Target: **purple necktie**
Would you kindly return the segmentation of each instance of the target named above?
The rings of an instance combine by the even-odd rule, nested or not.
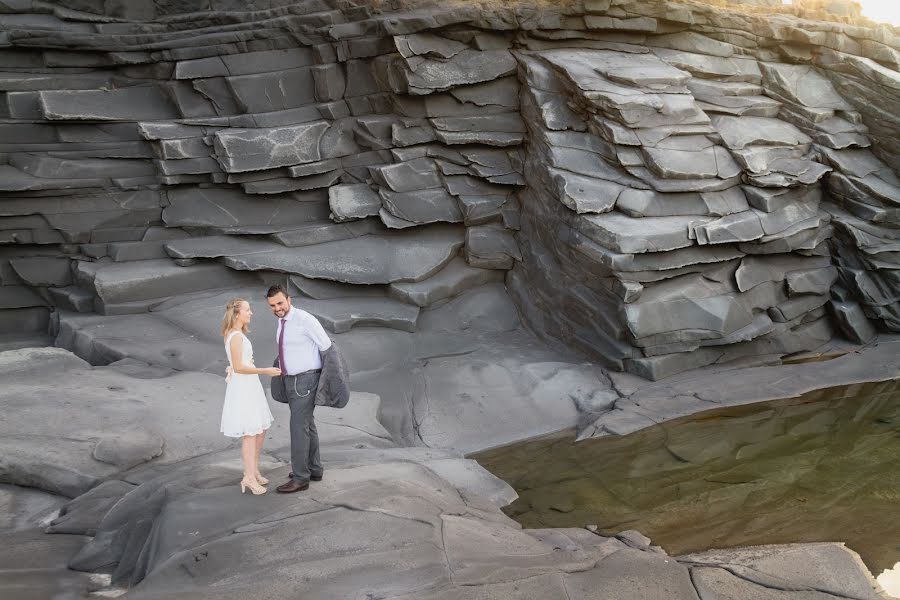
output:
[[[278,350],[279,366],[282,371],[282,375],[287,375],[287,373],[284,358],[284,333],[286,321],[284,318],[280,319],[281,323],[281,327],[278,338]]]

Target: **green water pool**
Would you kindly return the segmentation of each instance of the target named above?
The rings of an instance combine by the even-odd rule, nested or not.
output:
[[[858,553],[875,574],[900,562],[900,380],[832,388],[789,399],[710,411],[658,425],[626,436],[601,438],[575,443],[573,430],[562,432],[480,453],[471,457],[515,488],[520,498],[504,509],[507,514],[529,528],[597,525],[604,534],[636,528],[674,556],[707,549],[774,543],[842,541]]]

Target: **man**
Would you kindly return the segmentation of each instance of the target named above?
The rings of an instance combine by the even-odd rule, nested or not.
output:
[[[292,493],[308,489],[310,480],[321,481],[324,471],[320,460],[318,436],[313,414],[322,365],[321,353],[329,350],[332,345],[331,340],[316,318],[307,312],[292,306],[291,299],[283,285],[274,285],[267,291],[267,301],[274,315],[279,318],[276,339],[285,397],[290,409],[291,460],[293,469],[288,482],[277,487],[277,493]]]

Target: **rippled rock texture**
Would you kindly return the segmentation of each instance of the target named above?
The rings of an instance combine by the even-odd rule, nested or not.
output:
[[[173,296],[280,281],[313,298],[338,281],[343,304],[320,311],[335,331],[374,322],[406,331],[416,328],[417,311],[483,282],[504,279],[528,326],[615,367],[654,379],[703,365],[762,355],[780,356],[820,346],[838,331],[860,343],[871,340],[877,328],[900,329],[898,135],[900,42],[893,29],[858,20],[851,5],[836,0],[810,17],[771,13],[773,2],[744,2],[714,7],[699,2],[602,0],[558,4],[305,0],[142,2],[83,0],[62,5],[24,0],[0,3],[0,333],[45,332],[54,309],[54,333],[80,312],[122,315],[152,311]],[[388,291],[391,301],[368,298],[372,289]]]

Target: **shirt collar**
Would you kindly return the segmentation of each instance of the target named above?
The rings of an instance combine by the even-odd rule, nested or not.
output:
[[[282,319],[286,321],[292,319],[295,313],[295,310],[292,306]]]

